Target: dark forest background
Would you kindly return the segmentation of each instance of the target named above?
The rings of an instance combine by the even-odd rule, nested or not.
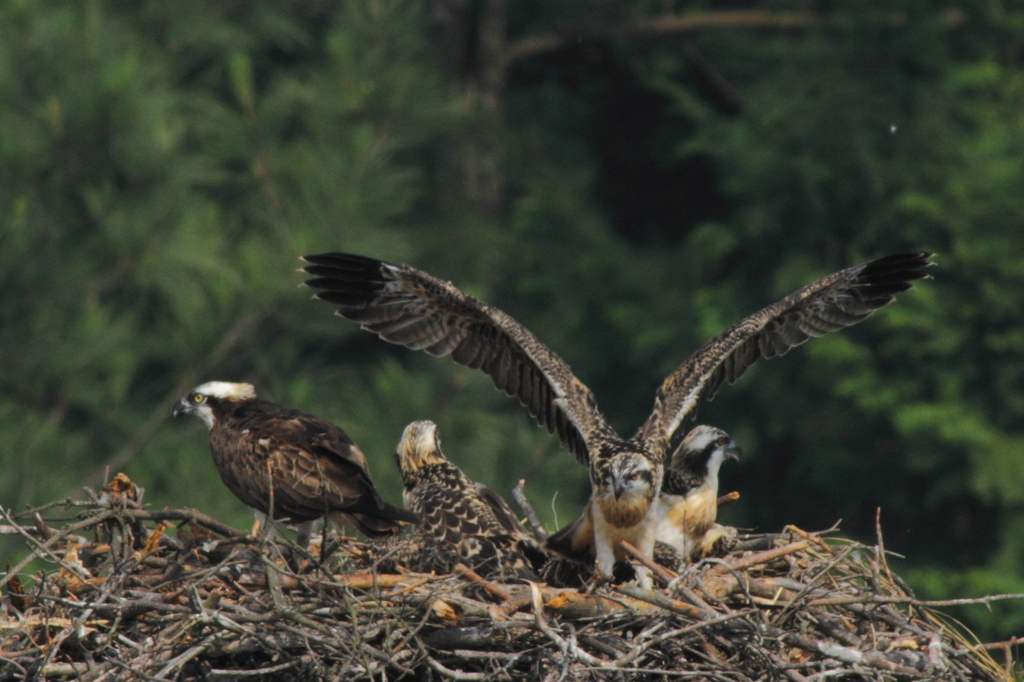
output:
[[[873,543],[877,508],[896,567],[924,597],[938,598],[1024,591],[1024,12],[1019,3],[888,0],[741,2],[456,0],[81,2],[5,0],[0,8],[0,504],[13,509],[75,495],[121,469],[144,488],[153,506],[192,506],[244,528],[252,516],[218,481],[201,424],[168,417],[174,401],[205,380],[248,381],[266,398],[332,419],[359,442],[387,499],[401,499],[392,454],[405,423],[426,417],[439,423],[447,456],[506,495],[519,479],[549,527],[572,520],[589,494],[585,470],[482,374],[383,343],[311,299],[297,270],[302,253],[342,250],[413,264],[509,312],[569,362],[622,434],[631,433],[648,414],[659,382],[703,342],[730,324],[824,274],[887,252],[935,250],[934,276],[865,323],[757,367],[700,410],[699,419],[727,429],[744,447],[745,460],[722,471],[722,488],[743,494],[721,517],[741,527],[774,532],[789,523],[817,531],[842,520],[842,533]],[[1024,632],[1024,606],[1005,602],[956,613],[991,639]]]

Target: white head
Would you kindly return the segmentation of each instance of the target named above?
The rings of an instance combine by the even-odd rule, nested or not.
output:
[[[200,394],[209,397],[220,399],[229,399],[238,400],[253,399],[257,396],[253,385],[246,383],[237,383],[218,381],[210,381],[196,387],[189,395]]]
[[[185,397],[176,403],[172,411],[173,416],[184,414],[189,414],[197,417],[205,423],[208,429],[212,429],[215,421],[215,411],[223,401],[242,401],[256,398],[255,388],[250,384],[212,381],[199,385]]]

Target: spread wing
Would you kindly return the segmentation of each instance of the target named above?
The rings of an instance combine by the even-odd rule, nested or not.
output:
[[[853,266],[822,278],[728,328],[697,351],[675,372],[665,380],[657,393],[653,412],[637,434],[638,438],[667,444],[678,427],[693,411],[701,397],[712,398],[724,382],[734,383],[751,366],[760,360],[780,356],[811,338],[820,336],[854,325],[893,301],[896,295],[912,288],[911,281],[927,277],[923,270],[934,263],[928,260],[933,254],[926,251],[888,256]]]
[[[589,444],[598,433],[613,438],[614,433],[601,416],[591,391],[576,378],[567,364],[507,314],[459,291],[454,286],[408,266],[400,266],[356,255],[334,253],[307,256],[304,271],[314,276],[305,284],[319,291],[315,297],[338,306],[338,313],[390,342],[439,356],[450,355],[456,363],[487,372],[498,389],[518,398],[536,420],[551,432],[557,431],[560,438],[582,463],[589,461]]]

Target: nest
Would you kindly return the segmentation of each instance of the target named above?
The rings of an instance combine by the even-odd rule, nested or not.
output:
[[[122,475],[88,500],[56,503],[15,515],[4,512],[3,532],[20,534],[32,550],[27,558],[5,573],[3,611],[0,615],[0,679],[171,680],[603,679],[788,680],[1010,680],[1009,654],[1004,670],[986,651],[932,609],[939,603],[919,601],[886,564],[884,549],[791,529],[781,534],[746,537],[724,559],[699,562],[680,573],[652,565],[661,587],[650,592],[629,584],[596,587],[589,592],[534,583],[505,583],[487,580],[460,564],[450,575],[378,572],[381,557],[365,544],[337,537],[306,552],[291,543],[252,537],[193,510],[150,510],[141,505],[141,491]]]

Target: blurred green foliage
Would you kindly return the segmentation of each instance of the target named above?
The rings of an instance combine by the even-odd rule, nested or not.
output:
[[[906,574],[925,597],[973,596],[994,591],[1024,592],[1024,231],[1024,13],[1013,3],[966,2],[951,12],[920,2],[766,3],[760,24],[733,14],[713,28],[644,29],[711,9],[711,3],[423,2],[408,0],[132,3],[11,0],[0,7],[0,503],[13,509],[67,496],[122,469],[145,488],[152,505],[192,506],[244,527],[250,516],[215,476],[201,424],[169,421],[172,402],[206,379],[249,381],[263,397],[334,420],[362,446],[384,495],[397,501],[400,489],[391,454],[405,423],[426,417],[439,423],[447,454],[472,476],[506,492],[520,479],[548,525],[570,521],[589,494],[584,469],[481,374],[382,343],[311,300],[297,271],[301,254],[341,249],[414,264],[508,311],[573,365],[619,431],[630,434],[648,413],[658,383],[704,341],[737,320],[823,274],[887,252],[936,250],[935,276],[866,323],[757,368],[701,409],[700,418],[729,430],[747,452],[744,462],[723,472],[723,486],[744,496],[721,513],[725,521],[751,529],[826,528],[841,518],[843,533],[872,542],[879,506],[887,548],[906,556]],[[986,639],[1019,634],[1024,611],[1018,602],[958,613]],[[800,23],[771,23],[784,13]]]

